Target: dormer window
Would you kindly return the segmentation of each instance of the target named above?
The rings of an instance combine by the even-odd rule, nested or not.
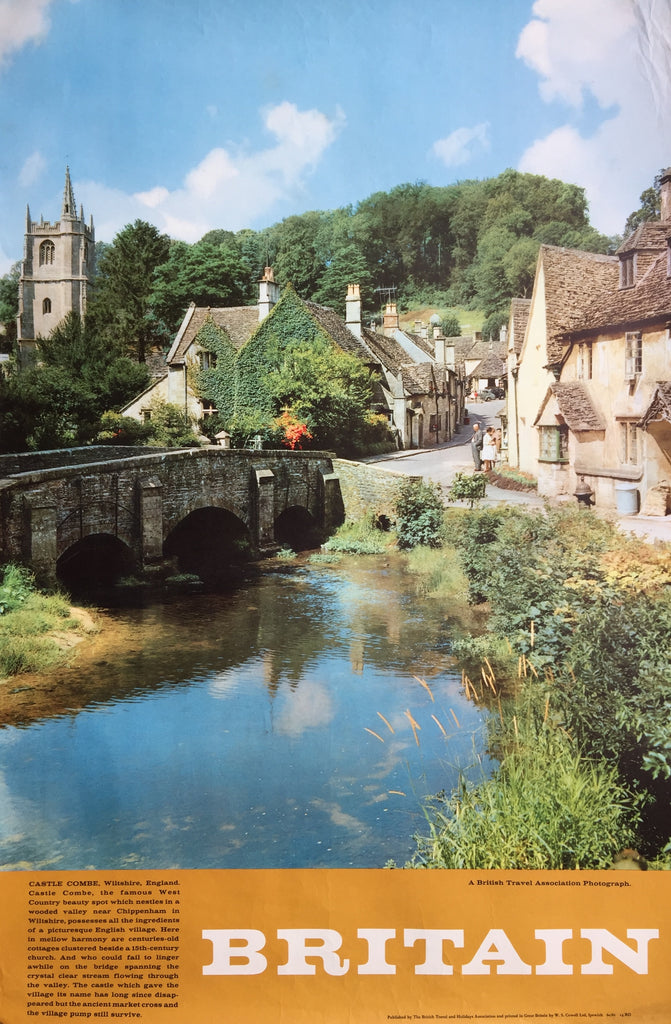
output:
[[[52,240],[46,240],[41,243],[39,250],[39,261],[40,265],[53,265],[55,258],[55,246]]]
[[[635,254],[620,258],[620,287],[625,288],[632,287],[635,282]]]

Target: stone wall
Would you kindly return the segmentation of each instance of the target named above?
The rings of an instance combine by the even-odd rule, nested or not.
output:
[[[369,512],[376,516],[384,516],[394,522],[396,517],[395,504],[400,485],[407,480],[420,481],[422,476],[411,476],[381,467],[377,464],[353,462],[341,459],[333,459],[334,472],[339,476],[346,520],[356,520]]]
[[[117,460],[134,459],[141,455],[147,455],[176,450],[151,447],[141,447],[116,445],[99,445],[57,450],[0,455],[0,479],[23,473],[37,472],[48,469],[87,465],[99,462],[107,462]]]

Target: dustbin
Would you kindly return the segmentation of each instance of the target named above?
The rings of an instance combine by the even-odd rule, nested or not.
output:
[[[639,512],[640,495],[637,487],[631,484],[622,483],[615,485],[617,512],[623,515],[635,515]]]

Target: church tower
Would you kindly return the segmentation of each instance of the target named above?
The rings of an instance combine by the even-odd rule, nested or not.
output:
[[[69,168],[66,168],[65,182],[60,222],[32,221],[27,207],[24,249],[19,288],[19,311],[17,321],[17,336],[21,364],[26,365],[34,355],[39,337],[47,337],[69,312],[74,311],[84,316],[95,269],[95,238],[92,216],[88,227],[84,221],[83,206],[77,215]]]

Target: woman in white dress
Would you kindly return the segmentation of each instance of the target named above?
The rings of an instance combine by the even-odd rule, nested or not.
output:
[[[483,467],[485,472],[491,471],[494,467],[497,454],[494,432],[492,427],[488,427],[485,433],[482,451],[482,457]]]

